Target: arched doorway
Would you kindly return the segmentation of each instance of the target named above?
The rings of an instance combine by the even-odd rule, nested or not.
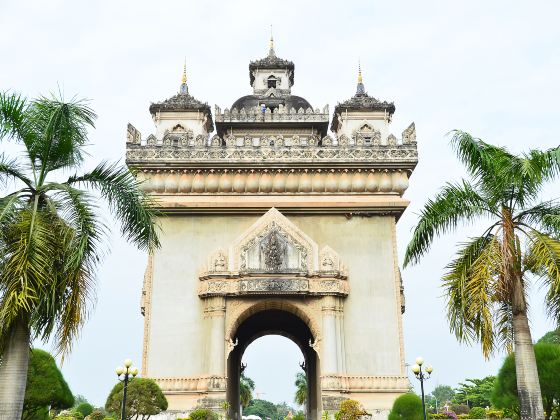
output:
[[[310,344],[314,343],[315,339],[308,325],[298,316],[288,311],[280,309],[268,309],[252,314],[239,324],[234,335],[237,344],[228,356],[227,365],[227,398],[230,409],[230,418],[237,420],[241,418],[239,395],[239,387],[241,371],[241,363],[244,352],[253,341],[265,335],[280,335],[290,339],[299,347],[303,355],[308,383],[308,393],[306,409],[308,419],[318,419],[319,410],[320,393],[319,386],[319,360],[315,351]]]

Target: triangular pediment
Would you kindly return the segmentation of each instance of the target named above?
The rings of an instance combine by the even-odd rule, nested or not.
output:
[[[315,242],[292,222],[275,208],[272,208],[260,218],[235,241],[230,248],[230,265],[234,271],[245,272],[281,272],[285,273],[296,272],[306,273],[316,271],[318,267],[318,247]]]

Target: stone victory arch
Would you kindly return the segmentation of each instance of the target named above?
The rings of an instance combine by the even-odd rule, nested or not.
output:
[[[239,419],[239,382],[243,352],[256,338],[275,333],[292,339],[302,351],[309,385],[307,418],[318,419],[325,410],[334,413],[344,399],[357,399],[374,418],[385,419],[394,399],[409,388],[405,368],[401,316],[404,311],[403,289],[397,260],[395,224],[409,203],[402,197],[417,161],[415,126],[411,124],[399,139],[388,131],[395,106],[391,103],[380,101],[365,92],[360,71],[355,96],[336,105],[329,128],[329,108],[315,109],[303,98],[291,94],[295,64],[277,57],[271,40],[269,55],[248,65],[253,94],[240,98],[228,110],[214,109],[190,95],[185,70],[179,94],[149,107],[157,132],[145,138],[129,123],[127,141],[127,162],[161,208],[162,247],[149,257],[142,294],[141,310],[145,320],[142,375],[156,380],[169,400],[169,412],[183,415],[200,406],[223,412],[227,400],[231,417]]]

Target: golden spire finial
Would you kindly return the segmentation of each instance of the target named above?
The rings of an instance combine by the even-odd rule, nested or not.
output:
[[[270,37],[269,48],[272,53],[274,49],[274,43],[273,36],[272,25],[270,25],[271,36]]]
[[[361,68],[361,64],[359,60],[359,64],[358,79],[358,83],[362,83],[363,82]]]
[[[183,73],[182,78],[182,83],[185,84],[186,84],[187,80],[186,67],[186,57],[185,57]]]

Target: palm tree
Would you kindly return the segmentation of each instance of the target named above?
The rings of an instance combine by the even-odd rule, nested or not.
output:
[[[73,100],[69,102],[45,97],[29,102],[15,94],[0,93],[0,140],[13,140],[22,148],[22,154],[14,159],[0,154],[0,185],[13,188],[8,194],[0,198],[0,354],[2,358],[0,366],[0,418],[19,419],[21,415],[29,355],[30,340],[38,338],[44,340],[52,338],[62,356],[68,352],[86,318],[94,292],[95,274],[107,233],[111,227],[100,221],[98,201],[86,188],[94,190],[107,202],[112,213],[121,224],[121,234],[140,248],[150,250],[159,245],[154,222],[156,214],[149,199],[141,190],[133,174],[125,167],[102,163],[90,172],[80,175],[72,175],[62,182],[64,172],[76,170],[83,161],[88,128],[93,127],[96,114],[82,101]]]
[[[243,408],[245,408],[249,405],[253,398],[252,392],[255,390],[255,384],[253,380],[242,373],[240,379],[240,401]]]
[[[296,387],[295,399],[293,400],[299,405],[303,406],[307,403],[308,386],[306,374],[299,371],[296,375],[295,385]]]
[[[443,283],[446,292],[448,316],[451,330],[461,342],[480,342],[484,356],[489,357],[496,349],[515,350],[518,392],[522,419],[544,419],[543,407],[527,312],[530,274],[540,278],[547,290],[546,302],[549,313],[556,321],[560,319],[560,207],[557,201],[537,202],[544,184],[560,172],[560,147],[544,151],[532,150],[520,156],[512,154],[505,148],[493,146],[462,131],[455,131],[451,142],[459,158],[465,165],[471,178],[455,184],[448,183],[436,197],[425,205],[406,251],[404,265],[415,264],[427,253],[435,237],[455,229],[460,222],[479,225],[481,220],[489,223],[480,236],[475,237],[460,245],[455,258],[446,268]]]

